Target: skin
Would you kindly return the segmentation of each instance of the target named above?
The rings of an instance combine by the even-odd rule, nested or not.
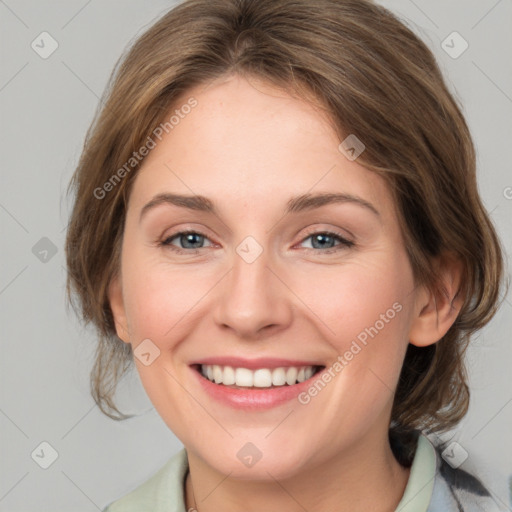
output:
[[[340,142],[322,110],[262,81],[232,75],[188,91],[178,106],[193,96],[199,103],[149,154],[135,179],[128,203],[119,276],[110,284],[109,295],[119,337],[134,348],[148,337],[161,353],[148,367],[134,358],[143,386],[162,419],[187,448],[190,470],[185,484],[186,505],[202,512],[223,511],[394,511],[402,496],[410,473],[395,460],[387,438],[394,392],[408,343],[424,346],[438,341],[455,320],[460,303],[449,304],[459,284],[459,268],[440,261],[439,274],[447,290],[447,297],[434,297],[423,287],[415,285],[391,195],[384,181],[356,161],[350,161],[337,149]],[[396,301],[403,307],[324,389],[305,406],[294,400],[265,411],[242,411],[214,401],[202,389],[188,364],[206,356],[275,357],[316,361],[329,367],[364,329],[373,325]],[[378,210],[379,215],[354,202],[331,204],[309,211],[284,215],[286,203],[292,197],[310,192],[347,193],[363,198]],[[139,220],[142,207],[161,192],[204,195],[216,203],[218,215],[165,204],[151,209]],[[264,250],[250,265],[235,250],[246,236],[252,236]],[[260,461],[250,468],[242,464],[235,454],[250,440],[263,453]],[[325,246],[315,245],[312,234],[328,230],[354,242],[352,247],[330,238]],[[173,235],[188,228],[206,236],[186,246],[187,238]],[[162,240],[171,240],[171,246],[158,245]],[[170,247],[181,249],[185,254],[174,253]]]

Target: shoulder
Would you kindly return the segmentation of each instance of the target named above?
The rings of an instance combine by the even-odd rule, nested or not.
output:
[[[185,509],[183,491],[184,479],[188,470],[188,462],[186,450],[182,449],[170,458],[168,462],[163,466],[148,479],[133,490],[127,494],[109,504],[102,512],[140,512],[144,510],[150,510],[153,512],[181,512]]]
[[[461,468],[457,452],[459,446],[455,443],[434,444],[431,440],[436,456],[436,469],[432,497],[427,512],[446,512],[450,511],[463,512],[499,512],[500,509],[487,487],[476,475],[474,470],[467,471]]]
[[[404,494],[396,512],[497,512],[501,510],[489,490],[476,475],[476,471],[464,459],[465,452],[457,443],[440,443],[434,433],[430,435],[417,431],[411,431],[402,436],[394,436],[392,446],[398,461],[406,467],[410,465],[410,475]],[[464,470],[459,466],[464,462]]]

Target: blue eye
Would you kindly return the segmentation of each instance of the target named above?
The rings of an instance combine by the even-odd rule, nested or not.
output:
[[[196,246],[208,238],[206,236],[194,231],[182,231],[184,232],[179,232],[167,238],[161,242],[162,247],[163,246],[169,247],[170,249],[179,253],[194,251],[203,248]],[[175,239],[177,239],[183,244],[182,248],[174,246],[171,242]],[[188,251],[182,250],[184,249],[188,249]]]
[[[348,247],[352,247],[354,244],[354,242],[348,240],[336,233],[330,232],[320,231],[311,234],[306,237],[302,242],[303,244],[307,239],[312,239],[312,247],[316,248],[325,249],[321,252],[331,253],[342,249]],[[333,244],[336,240],[340,243],[336,245],[331,245],[331,241]]]
[[[187,253],[189,254],[197,252],[205,247],[201,245],[208,239],[205,235],[195,231],[183,231],[173,234],[162,241],[158,244],[165,247],[177,253]],[[354,246],[355,243],[346,239],[337,233],[325,231],[319,231],[310,234],[302,240],[303,244],[307,239],[312,239],[312,244],[311,251],[323,253],[330,253]],[[182,247],[177,247],[172,241],[177,239]],[[320,251],[315,251],[315,249],[320,249]],[[338,244],[334,243],[338,240]]]

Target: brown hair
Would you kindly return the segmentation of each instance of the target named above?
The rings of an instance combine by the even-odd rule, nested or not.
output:
[[[367,147],[357,162],[385,177],[397,205],[402,231],[416,282],[442,293],[435,276],[434,258],[448,251],[463,263],[461,294],[464,301],[458,317],[443,339],[422,349],[409,344],[395,396],[390,427],[405,436],[413,429],[444,431],[455,425],[468,411],[469,395],[463,358],[471,335],[489,321],[498,307],[503,269],[502,248],[477,192],[474,145],[461,110],[450,93],[429,48],[388,10],[364,0],[188,0],[169,11],[138,39],[114,71],[101,108],[87,134],[82,156],[68,190],[74,190],[76,197],[67,234],[68,298],[85,322],[95,324],[99,338],[91,380],[91,392],[100,409],[114,420],[128,418],[115,407],[113,397],[118,381],[132,363],[131,345],[118,340],[107,295],[109,282],[119,269],[121,243],[128,195],[140,161],[98,200],[97,192],[149,139],[176,101],[192,87],[232,73],[262,79],[306,97],[314,97],[328,113],[341,140],[349,133],[357,136]]]

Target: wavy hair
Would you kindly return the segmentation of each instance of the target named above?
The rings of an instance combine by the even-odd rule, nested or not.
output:
[[[460,260],[463,270],[460,294],[464,301],[458,317],[445,336],[435,344],[422,348],[409,344],[397,387],[391,414],[390,435],[412,445],[410,433],[416,429],[442,431],[453,427],[468,412],[469,396],[464,357],[471,335],[491,319],[499,305],[504,263],[501,245],[477,190],[475,148],[460,107],[449,91],[431,51],[409,28],[387,9],[365,0],[187,0],[170,10],[133,43],[117,63],[87,136],[79,163],[67,190],[75,195],[66,241],[68,300],[82,320],[95,326],[99,337],[91,377],[91,393],[102,412],[114,419],[126,419],[113,402],[117,383],[133,362],[131,346],[118,339],[107,295],[109,282],[119,269],[121,240],[130,188],[141,162],[137,163],[100,201],[95,192],[145,143],[182,94],[194,86],[231,74],[262,79],[309,100],[314,100],[325,109],[341,141],[349,132],[365,142],[366,149],[357,162],[384,177],[393,195],[415,281],[443,294],[435,272],[434,259],[447,251]]]

